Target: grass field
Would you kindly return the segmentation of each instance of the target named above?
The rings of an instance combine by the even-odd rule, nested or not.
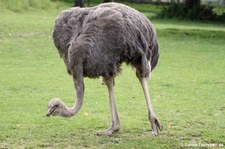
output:
[[[85,79],[85,95],[84,104],[80,112],[75,116],[69,119],[58,117],[45,117],[48,101],[54,97],[59,97],[65,101],[67,105],[72,106],[74,101],[74,91],[72,79],[67,75],[65,67],[54,46],[51,37],[52,28],[55,18],[60,10],[51,8],[43,10],[30,10],[18,13],[7,10],[0,10],[0,125],[0,148],[122,148],[137,148],[186,148],[190,146],[199,145],[194,148],[208,148],[207,145],[216,146],[213,148],[223,148],[225,144],[225,33],[225,26],[221,24],[164,20],[152,20],[157,29],[160,46],[160,59],[157,67],[153,72],[149,85],[153,104],[156,113],[165,127],[159,136],[154,138],[150,134],[150,126],[147,117],[147,110],[142,90],[133,70],[129,66],[123,65],[123,71],[116,79],[116,84],[115,88],[118,108],[122,129],[117,133],[109,137],[105,136],[94,136],[96,131],[108,128],[110,124],[110,119],[107,88],[97,80]]]

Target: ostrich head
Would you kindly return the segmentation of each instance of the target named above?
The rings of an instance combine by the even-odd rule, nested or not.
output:
[[[53,98],[53,100],[52,98],[48,104],[48,113],[45,115],[48,116],[48,117],[52,115],[53,116],[71,117],[72,116],[79,111],[79,110],[81,106],[79,104],[78,108],[75,106],[71,108],[69,108],[65,105],[63,101],[62,101],[58,98]]]
[[[50,115],[55,116],[63,116],[65,112],[63,111],[66,111],[66,107],[64,103],[58,98],[53,98],[48,104],[48,113],[45,115],[49,117]]]

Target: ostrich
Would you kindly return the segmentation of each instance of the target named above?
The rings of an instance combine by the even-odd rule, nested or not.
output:
[[[51,99],[48,105],[48,112],[45,116],[55,116],[70,117],[77,113],[81,109],[84,96],[84,84],[83,79],[84,77],[95,78],[102,77],[104,82],[108,89],[109,94],[110,108],[112,123],[111,127],[109,129],[97,132],[96,135],[109,135],[120,130],[120,124],[114,93],[114,79],[121,70],[120,66],[124,62],[131,65],[136,71],[136,75],[142,85],[148,109],[148,117],[151,124],[152,134],[154,136],[158,135],[158,130],[163,130],[159,120],[153,110],[148,89],[147,81],[152,71],[155,67],[157,63],[159,55],[158,50],[158,45],[156,37],[156,33],[150,21],[141,13],[125,5],[116,3],[106,3],[90,8],[79,8],[77,7],[62,11],[56,19],[53,34],[54,43],[58,51],[60,56],[64,61],[68,73],[72,76],[74,83],[76,95],[75,103],[73,107],[68,107],[58,98]]]

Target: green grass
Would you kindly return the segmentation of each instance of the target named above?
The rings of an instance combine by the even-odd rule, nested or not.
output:
[[[122,74],[117,77],[115,88],[118,108],[122,129],[117,133],[109,137],[94,135],[96,131],[108,128],[110,124],[110,119],[107,88],[97,80],[85,79],[85,95],[84,104],[80,112],[75,116],[69,119],[58,117],[47,118],[45,115],[47,111],[47,102],[54,97],[59,97],[64,100],[66,104],[72,106],[74,101],[74,91],[72,79],[66,73],[66,69],[53,44],[51,37],[52,28],[55,18],[60,10],[51,8],[44,10],[31,10],[18,13],[6,10],[2,10],[0,14],[0,113],[0,148],[182,148],[182,145],[218,143],[225,145],[225,107],[224,103],[225,95],[225,59],[225,26],[221,24],[164,20],[152,20],[157,29],[160,46],[160,57],[158,65],[153,72],[149,85],[154,109],[164,126],[164,130],[154,139],[149,133],[151,129],[147,117],[147,110],[142,90],[133,70],[124,64]]]

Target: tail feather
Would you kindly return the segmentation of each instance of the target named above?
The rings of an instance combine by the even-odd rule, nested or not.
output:
[[[156,40],[154,45],[153,43],[153,46],[149,47],[150,48],[151,56],[150,62],[151,64],[151,71],[153,71],[153,70],[156,66],[158,62],[159,54],[159,52],[158,47],[159,49],[158,44]]]

